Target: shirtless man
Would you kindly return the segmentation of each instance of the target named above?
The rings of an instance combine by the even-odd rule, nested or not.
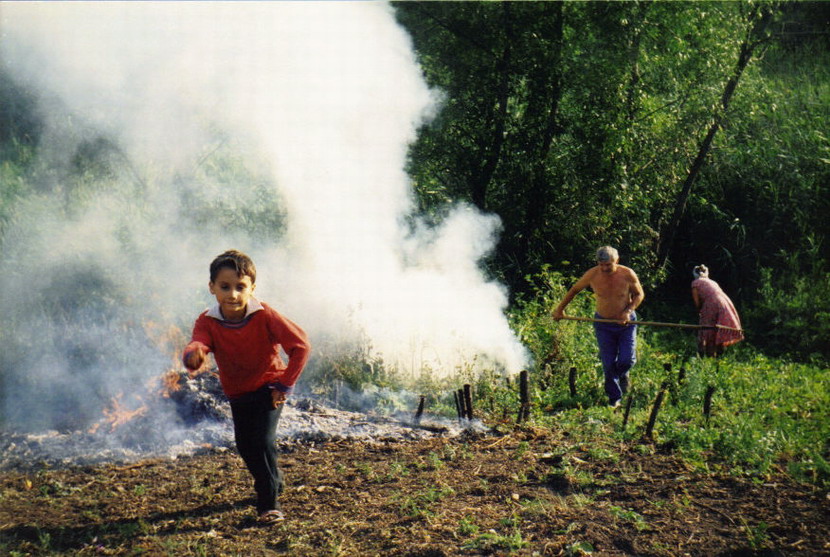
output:
[[[629,382],[629,372],[636,361],[636,309],[644,300],[644,292],[637,276],[632,269],[618,264],[619,256],[616,248],[605,246],[597,250],[597,265],[586,272],[571,288],[553,312],[553,317],[557,322],[565,316],[564,309],[580,291],[590,287],[595,294],[596,304],[595,319],[614,319],[618,323],[595,322],[594,327],[605,377],[605,388],[611,407],[616,408],[627,390]]]

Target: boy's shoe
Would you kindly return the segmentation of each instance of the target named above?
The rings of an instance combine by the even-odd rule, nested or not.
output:
[[[619,408],[621,404],[621,399],[617,399],[616,401],[613,401],[609,403],[609,407],[613,409]]]
[[[271,524],[285,520],[285,517],[282,511],[274,509],[275,510],[266,511],[259,515],[257,522],[261,524]]]

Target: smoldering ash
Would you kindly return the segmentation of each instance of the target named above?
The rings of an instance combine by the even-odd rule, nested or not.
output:
[[[0,272],[5,284],[3,337],[4,415],[10,422],[36,420],[38,427],[57,427],[67,415],[93,415],[116,394],[133,392],[167,367],[171,354],[160,338],[170,324],[186,330],[195,315],[210,303],[205,266],[214,255],[232,246],[252,254],[258,266],[258,295],[304,326],[315,339],[368,343],[375,354],[404,371],[449,374],[472,360],[513,373],[525,365],[525,352],[502,315],[508,299],[503,287],[482,277],[478,262],[493,248],[500,221],[466,206],[451,207],[443,223],[429,226],[415,216],[411,185],[404,171],[407,149],[420,126],[440,109],[440,94],[424,84],[407,35],[396,23],[390,6],[378,3],[135,3],[5,3],[2,12],[2,70],[20,89],[35,96],[39,153],[28,174],[32,193],[17,200],[4,235]],[[33,419],[30,407],[44,413]]]

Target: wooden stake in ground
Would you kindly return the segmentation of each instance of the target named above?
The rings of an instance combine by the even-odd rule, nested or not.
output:
[[[520,404],[517,421],[520,423],[529,419],[530,411],[529,382],[527,369],[520,372]]]
[[[417,410],[414,419],[414,424],[419,424],[421,420],[423,414],[425,403],[425,396],[420,394],[420,398]]]
[[[648,439],[652,439],[653,435],[653,429],[667,388],[667,382],[664,381],[656,398],[649,418],[645,434]]]
[[[627,399],[624,414],[623,422],[622,427],[623,431],[625,431],[629,417],[630,412],[633,400],[631,393],[629,393]]]
[[[704,402],[703,413],[707,423],[711,414],[711,410],[712,400],[716,387],[712,385],[709,385],[705,393]]]
[[[472,421],[473,417],[472,392],[470,383],[463,386],[463,392],[464,404],[466,412],[466,418]]]
[[[461,389],[453,391],[455,403],[456,404],[457,414],[459,421],[465,417],[466,413],[464,406],[464,402],[463,397]]]

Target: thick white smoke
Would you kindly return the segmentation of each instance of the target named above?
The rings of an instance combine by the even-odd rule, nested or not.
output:
[[[413,218],[412,189],[404,170],[407,149],[421,124],[437,109],[436,96],[423,82],[408,39],[387,4],[371,2],[113,2],[2,3],[0,12],[2,69],[23,87],[36,92],[43,127],[34,174],[40,193],[18,203],[4,236],[0,272],[10,284],[3,291],[13,349],[0,360],[18,393],[53,393],[47,399],[83,400],[90,391],[105,397],[158,373],[165,356],[146,342],[146,328],[190,323],[209,302],[206,267],[212,257],[231,246],[251,254],[258,266],[258,295],[304,327],[316,338],[368,338],[376,354],[403,370],[448,373],[474,360],[515,373],[525,364],[525,352],[502,315],[508,299],[502,286],[484,279],[477,264],[493,246],[500,222],[465,206],[455,207],[437,228]],[[108,179],[84,182],[84,161],[109,163]]]

